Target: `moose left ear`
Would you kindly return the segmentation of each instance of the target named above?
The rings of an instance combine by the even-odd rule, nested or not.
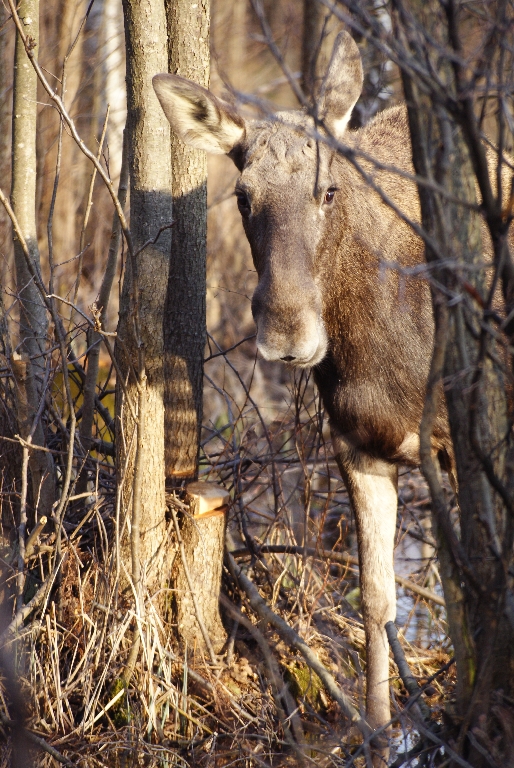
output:
[[[337,35],[328,69],[319,91],[318,100],[319,115],[323,118],[332,134],[337,138],[341,138],[346,129],[354,107],[361,93],[363,84],[363,71],[361,58],[359,50],[354,40],[347,32],[343,31]]]
[[[154,90],[173,129],[185,143],[195,148],[218,154],[228,154],[243,140],[245,133],[245,124],[243,118],[227,104],[216,97],[209,91],[201,86],[177,75],[159,74],[153,77]]]

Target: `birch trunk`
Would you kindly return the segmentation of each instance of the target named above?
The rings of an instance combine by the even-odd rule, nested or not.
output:
[[[137,282],[129,260],[126,268],[121,299],[116,354],[126,386],[125,394],[118,380],[116,410],[116,443],[119,489],[121,496],[121,556],[128,570],[132,558],[132,573],[146,571],[146,585],[153,589],[159,588],[165,577],[164,564],[166,528],[165,513],[164,454],[163,315],[167,284],[171,232],[165,230],[155,244],[148,245],[136,256]],[[167,70],[167,34],[164,4],[149,0],[124,0],[127,70],[127,127],[129,151],[130,191],[130,224],[136,253],[148,240],[155,239],[160,228],[171,223],[171,170],[169,126],[152,87],[152,75]],[[128,396],[134,410],[139,402],[145,406],[144,424],[140,423],[138,435],[127,401]],[[133,536],[132,548],[129,540],[131,528],[139,520],[139,536]],[[140,398],[138,390],[142,387],[144,391]]]

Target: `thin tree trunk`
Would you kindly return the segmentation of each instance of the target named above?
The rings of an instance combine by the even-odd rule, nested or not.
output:
[[[10,491],[14,491],[21,464],[21,453],[18,446],[0,439],[0,480],[1,488]],[[9,62],[13,57],[9,56],[11,27],[8,23],[8,13],[4,5],[0,3],[0,93],[6,106],[6,97],[10,87]],[[0,437],[13,437],[17,430],[16,423],[16,411],[11,380],[3,376],[0,380]],[[4,185],[10,177],[10,124],[12,120],[9,110],[5,108],[0,111],[0,177]],[[5,282],[3,278],[6,264],[0,266],[0,366],[7,369],[11,355],[10,337],[7,316],[5,312],[4,299]],[[0,247],[7,256],[10,246],[10,221],[4,207],[0,205]],[[15,498],[2,495],[0,499],[0,520],[5,532],[10,530],[12,518],[16,519],[16,515],[12,516],[10,506]],[[16,509],[16,503],[11,505]],[[4,260],[8,264],[8,257]]]
[[[9,15],[3,2],[0,6],[0,97],[2,105],[0,112],[0,176],[2,188],[6,193],[10,186],[11,164],[11,133],[12,117],[9,102],[9,95],[12,83],[12,49],[14,44],[12,23],[8,21]],[[5,277],[8,272],[8,266],[11,253],[12,244],[10,220],[7,213],[2,205],[0,205],[0,246],[3,256],[0,268],[0,285],[6,287]]]
[[[302,89],[307,96],[313,97],[317,91],[327,70],[337,33],[341,30],[342,25],[337,18],[323,3],[316,0],[304,0],[304,20],[301,57]]]
[[[100,350],[102,339],[101,335],[94,329],[90,329],[87,336],[90,351],[87,357],[87,371],[84,384],[82,414],[79,433],[84,451],[91,451],[95,410],[95,396],[99,370]],[[97,308],[98,312],[98,319],[102,330],[105,330],[104,324],[107,316],[107,312],[113,283],[116,274],[118,253],[121,239],[121,225],[117,213],[114,211],[110,243],[104,275],[98,296]],[[118,191],[118,196],[121,206],[125,208],[128,188],[128,179],[127,142],[126,133],[123,148],[123,156]],[[77,481],[77,494],[87,492],[87,472],[85,468]]]
[[[21,459],[21,453],[20,446],[2,439],[4,436],[13,440],[17,430],[16,405],[14,399],[14,392],[10,377],[0,377],[0,488],[5,493],[0,493],[0,523],[4,532],[8,536],[13,533],[12,526],[13,519],[18,519],[19,507],[15,496],[7,495],[19,491]],[[0,290],[0,366],[7,369],[11,356],[11,346],[7,318],[4,307],[3,295]]]
[[[89,165],[74,140],[69,136],[67,131],[63,131],[61,169],[58,192],[55,203],[53,236],[55,255],[54,260],[59,261],[71,258],[76,252],[70,252],[71,247],[75,248],[80,230],[79,212],[82,198],[87,195],[87,183],[84,188],[84,178],[86,171],[90,173]],[[86,5],[81,8],[81,13],[77,13],[77,3],[73,0],[60,0],[57,26],[56,71],[61,79],[62,97],[69,112],[77,119],[78,96],[83,76],[83,58],[82,53],[83,37],[79,38],[71,52],[70,49],[76,38]]]
[[[206,313],[206,236],[207,162],[205,153],[185,146],[176,136],[172,135],[173,191],[173,213],[174,223],[169,278],[164,321],[165,347],[166,478],[172,486],[197,476],[203,395],[203,362],[206,339],[205,319]],[[210,0],[200,0],[195,6],[185,0],[165,0],[168,24],[169,46],[169,71],[208,87],[210,69],[209,44]]]
[[[29,250],[30,258],[36,270],[40,273],[40,260],[37,240],[36,219],[36,140],[37,118],[37,77],[28,58],[21,38],[17,34],[15,48],[13,95],[12,184],[11,191],[12,207]],[[48,320],[45,306],[33,280],[21,245],[15,237],[14,246],[17,291],[20,301],[20,339],[24,353],[28,359],[26,386],[28,401],[28,417],[25,424],[20,424],[21,435],[26,438],[33,431],[33,442],[38,445],[44,445],[44,433],[40,420],[33,424],[43,392],[48,326]],[[35,450],[30,453],[30,469],[34,504],[39,500],[37,515],[51,517],[52,505],[55,499],[55,485],[53,463],[50,454]],[[17,9],[26,33],[37,47],[39,40],[39,0],[23,0]]]
[[[105,102],[111,105],[107,141],[109,149],[109,166],[112,179],[116,179],[120,172],[122,160],[123,142],[123,131],[126,119],[126,103],[124,81],[124,56],[121,27],[122,11],[117,0],[105,0],[104,5],[102,27],[101,31],[103,44],[102,53],[102,65],[104,69],[104,90]]]
[[[161,585],[165,577],[164,565],[166,526],[165,513],[164,460],[163,313],[167,284],[170,244],[170,230],[163,231],[155,244],[150,244],[137,254],[145,243],[156,238],[161,228],[170,224],[172,215],[170,137],[169,126],[152,87],[152,75],[167,70],[167,35],[164,5],[148,0],[124,0],[127,65],[128,132],[130,184],[130,222],[136,256],[137,275],[133,274],[131,262],[127,263],[121,299],[116,354],[126,388],[118,380],[116,408],[116,439],[117,461],[122,506],[121,535],[121,557],[127,566],[132,561],[132,573],[146,571],[146,584],[153,589]],[[144,426],[140,422],[138,436],[132,415],[137,403],[145,401]],[[135,548],[130,546],[129,531],[139,520],[140,538]],[[140,387],[144,388],[144,398],[139,397]]]

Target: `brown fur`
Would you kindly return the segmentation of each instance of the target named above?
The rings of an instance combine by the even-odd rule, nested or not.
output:
[[[377,458],[406,463],[414,463],[417,458],[402,454],[399,447],[408,435],[419,431],[432,344],[432,308],[427,281],[405,276],[401,269],[423,261],[423,244],[367,184],[351,162],[320,146],[318,183],[322,191],[330,184],[339,188],[324,218],[310,223],[320,203],[314,192],[316,169],[315,151],[308,158],[308,140],[289,123],[259,123],[248,130],[242,173],[237,187],[251,197],[252,215],[243,220],[260,280],[253,302],[255,321],[267,324],[269,337],[276,331],[289,340],[292,354],[295,336],[303,332],[301,319],[307,307],[315,311],[321,300],[321,313],[329,341],[328,353],[313,371],[332,425],[360,449]],[[395,108],[382,114],[372,124],[345,138],[346,143],[387,164],[412,172],[405,109]],[[368,162],[364,170],[374,175],[376,183],[409,217],[419,220],[418,201],[414,184],[392,173],[376,172]],[[436,442],[441,445],[448,436],[443,412],[436,426]]]

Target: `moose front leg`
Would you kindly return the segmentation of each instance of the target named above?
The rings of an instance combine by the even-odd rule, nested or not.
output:
[[[396,466],[387,462],[375,459],[355,449],[342,436],[333,433],[332,437],[336,458],[348,491],[356,519],[360,569],[361,602],[366,638],[367,661],[366,672],[367,693],[366,698],[367,720],[373,728],[382,727],[390,718],[389,681],[389,648],[385,628],[386,622],[395,620],[396,610],[396,597],[394,575],[393,554],[396,525],[398,472]]]

